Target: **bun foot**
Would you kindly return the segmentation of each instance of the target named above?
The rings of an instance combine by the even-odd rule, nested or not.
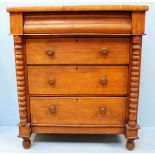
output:
[[[129,140],[126,142],[126,146],[127,150],[132,151],[135,147],[135,145],[134,140]]]
[[[22,143],[24,149],[29,149],[31,147],[31,143],[30,139],[24,139]]]

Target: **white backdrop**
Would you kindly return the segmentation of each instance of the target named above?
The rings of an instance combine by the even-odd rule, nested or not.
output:
[[[70,3],[70,2],[66,0],[62,1],[59,0],[48,3],[37,2],[29,3],[0,3],[0,125],[16,125],[18,122],[18,112],[17,95],[16,88],[15,69],[13,47],[13,37],[9,35],[9,15],[6,11],[6,7],[11,6],[24,6],[33,5],[31,6],[38,5],[67,5],[86,4],[84,5],[93,4],[112,4],[110,3],[101,3],[101,1],[97,0],[94,2],[89,1],[79,2]],[[142,126],[155,126],[155,69],[155,14],[155,2],[151,3],[111,3],[114,4],[145,4],[150,6],[150,10],[146,13],[146,34],[143,38],[142,66],[141,67],[141,84],[140,91],[139,108],[139,112],[138,123]]]

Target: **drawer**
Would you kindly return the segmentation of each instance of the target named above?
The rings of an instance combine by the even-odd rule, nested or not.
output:
[[[131,18],[132,20],[131,13],[132,12],[119,12],[113,11],[115,12],[109,11],[96,11],[98,12],[82,11],[79,12],[75,11],[70,11],[62,12],[56,11],[56,12],[32,13],[24,13],[23,26],[24,35],[25,34],[52,34],[73,35],[84,35],[105,34],[131,34],[132,25]]]
[[[32,94],[114,94],[118,95],[127,94],[128,72],[128,66],[28,66],[28,75],[29,93]]]
[[[26,45],[27,63],[30,64],[128,64],[129,62],[129,38],[47,38],[45,39],[27,39],[26,41]]]
[[[125,124],[126,102],[126,98],[124,97],[77,97],[79,98],[73,97],[58,97],[60,98],[54,97],[30,97],[31,122],[33,124],[42,124],[47,125],[45,124],[56,125],[88,125],[92,124],[101,125],[105,124],[108,125],[123,125]]]

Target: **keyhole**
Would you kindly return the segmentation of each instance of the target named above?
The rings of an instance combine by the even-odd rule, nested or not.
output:
[[[78,66],[76,66],[76,70],[78,70]]]
[[[78,42],[78,40],[75,41]]]

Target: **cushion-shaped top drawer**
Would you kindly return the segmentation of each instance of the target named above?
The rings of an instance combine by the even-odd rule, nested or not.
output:
[[[129,38],[45,38],[43,39],[27,39],[26,41],[26,45],[27,63],[30,64],[128,64],[129,62]]]
[[[59,12],[39,13],[25,13],[24,16],[24,23],[23,21],[24,29],[24,33],[27,34],[131,34],[131,12],[103,12],[85,12],[79,11],[81,12]]]
[[[31,123],[35,125],[54,125],[52,126],[59,125],[124,125],[125,123],[126,102],[126,98],[124,97],[58,97],[30,97],[31,120]]]
[[[106,94],[125,95],[127,94],[128,72],[128,66],[29,66],[28,69],[28,75],[29,93],[32,94],[61,94],[65,95],[74,94],[74,95],[81,94],[95,94],[99,95]]]

